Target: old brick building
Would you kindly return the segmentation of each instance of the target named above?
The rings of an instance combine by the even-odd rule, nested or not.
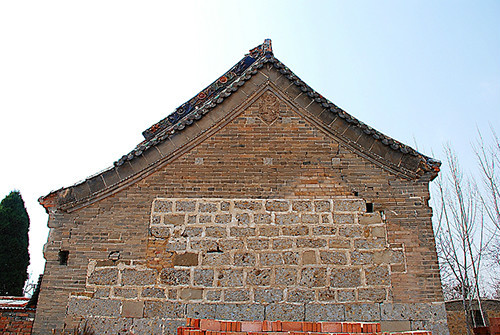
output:
[[[216,81],[164,119],[143,132],[145,140],[110,168],[76,185],[58,190],[39,200],[49,213],[50,236],[45,248],[46,267],[34,327],[34,334],[48,334],[53,330],[69,329],[82,320],[88,320],[99,333],[137,333],[171,334],[188,317],[246,320],[262,319],[382,321],[383,328],[397,330],[427,328],[437,334],[448,334],[429,208],[429,183],[439,172],[439,163],[362,123],[313,90],[272,54],[270,41],[266,40]]]

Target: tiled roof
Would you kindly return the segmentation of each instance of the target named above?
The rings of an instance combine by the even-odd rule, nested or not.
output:
[[[172,113],[143,132],[145,139],[133,150],[116,161],[115,165],[120,166],[126,161],[138,156],[151,147],[167,139],[176,132],[181,131],[187,126],[200,119],[212,109],[221,103],[241,86],[266,63],[272,63],[279,72],[290,80],[312,99],[326,108],[333,114],[360,128],[366,134],[379,141],[390,149],[420,157],[431,170],[439,171],[440,162],[424,155],[410,147],[380,132],[357,119],[321,95],[304,82],[274,56],[270,39],[266,39],[264,43],[251,50],[247,55],[228,71],[194,97],[179,107]]]
[[[30,299],[31,298],[21,297],[17,297],[3,296],[5,297],[0,297],[0,309],[24,309],[28,303]]]

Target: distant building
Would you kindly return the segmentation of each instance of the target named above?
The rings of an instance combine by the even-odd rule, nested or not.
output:
[[[33,299],[22,297],[0,296],[0,334],[14,334],[18,335],[27,334],[31,334],[35,312],[36,305],[30,305]]]
[[[54,330],[71,329],[84,319],[99,333],[138,333],[171,334],[190,317],[244,320],[277,319],[283,320],[382,321],[382,329],[399,330],[429,329],[436,335],[448,333],[429,205],[429,183],[440,172],[438,162],[364,124],[313,90],[273,55],[270,40],[266,40],[208,87],[164,119],[143,132],[145,140],[108,169],[76,185],[58,190],[39,199],[49,214],[50,235],[44,254],[47,260],[33,334],[49,334]]]
[[[451,334],[456,335],[467,335],[467,328],[462,299],[445,302],[449,329]],[[477,301],[473,301],[472,306],[472,312],[469,316],[470,318],[474,318],[474,322],[470,323],[479,327],[490,326],[490,319],[500,318],[500,300],[484,299],[482,302],[482,306],[484,317],[486,324],[484,324]]]

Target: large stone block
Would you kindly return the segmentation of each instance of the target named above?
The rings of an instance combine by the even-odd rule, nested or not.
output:
[[[317,322],[320,321],[345,321],[345,312],[344,305],[340,304],[317,304],[311,303],[305,305],[305,321]]]
[[[198,265],[198,254],[196,253],[191,253],[187,252],[187,253],[180,254],[176,254],[174,257],[173,262],[174,266],[194,266]]]
[[[101,269],[97,269],[92,272],[88,279],[88,283],[92,285],[113,285],[117,284],[118,280],[118,269],[116,268],[103,268]]]
[[[345,309],[345,317],[347,321],[370,321],[372,322],[379,321],[381,317],[381,313],[379,304],[365,303],[366,304],[360,303],[362,304],[346,304]]]
[[[87,324],[92,330],[96,334],[118,334],[122,333],[124,329],[127,330],[131,328],[135,319],[129,318],[116,318],[94,317],[86,317]]]
[[[211,319],[215,319],[216,317],[216,307],[218,307],[214,304],[198,303],[187,303],[186,317],[194,318]]]
[[[176,302],[162,301],[146,301],[144,308],[144,316],[150,318],[181,318],[185,317],[185,304],[180,303]]]
[[[361,270],[358,268],[336,268],[332,270],[330,276],[330,286],[338,288],[355,288],[361,286]]]
[[[289,302],[298,303],[307,303],[315,300],[315,293],[313,290],[309,289],[289,289],[287,297],[287,301]]]
[[[193,284],[196,286],[202,286],[209,287],[213,286],[214,278],[214,270],[210,269],[195,269],[193,273]]]
[[[298,285],[308,287],[321,287],[326,286],[326,269],[324,268],[310,267],[306,267],[301,270],[300,281]]]
[[[142,301],[132,301],[126,300],[122,302],[121,312],[121,316],[123,317],[136,318],[141,318],[143,317],[144,307],[144,302]]]
[[[92,299],[70,298],[68,306],[68,314],[71,314],[83,316],[91,315],[95,316],[118,317],[120,316],[120,300],[102,299]]]
[[[122,285],[137,285],[141,286],[146,285],[152,285],[157,283],[158,273],[156,270],[152,269],[141,270],[131,269],[124,269],[121,274],[122,276],[121,281]]]
[[[216,279],[217,283],[217,286],[226,287],[238,287],[243,286],[243,272],[242,270],[232,269],[222,269],[224,270],[219,270],[218,275]]]
[[[161,271],[160,276],[160,282],[161,284],[173,286],[178,285],[185,285],[189,284],[190,278],[190,274],[189,270],[182,269],[166,268]]]
[[[130,329],[131,334],[162,334],[163,330],[163,321],[159,319],[139,318],[134,319]]]
[[[259,304],[246,304],[236,303],[234,304],[218,304],[216,308],[216,319],[227,320],[264,320],[264,306]]]
[[[257,288],[255,289],[254,290],[254,301],[257,303],[275,303],[283,301],[284,292],[283,289],[273,288]]]
[[[267,305],[265,311],[266,319],[272,321],[276,320],[297,321],[304,321],[304,304],[287,304],[283,303],[281,304],[271,304]]]

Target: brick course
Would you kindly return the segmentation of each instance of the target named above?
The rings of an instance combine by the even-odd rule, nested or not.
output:
[[[0,333],[6,335],[14,335],[31,334],[32,330],[35,313],[35,310],[21,309],[0,309]]]

